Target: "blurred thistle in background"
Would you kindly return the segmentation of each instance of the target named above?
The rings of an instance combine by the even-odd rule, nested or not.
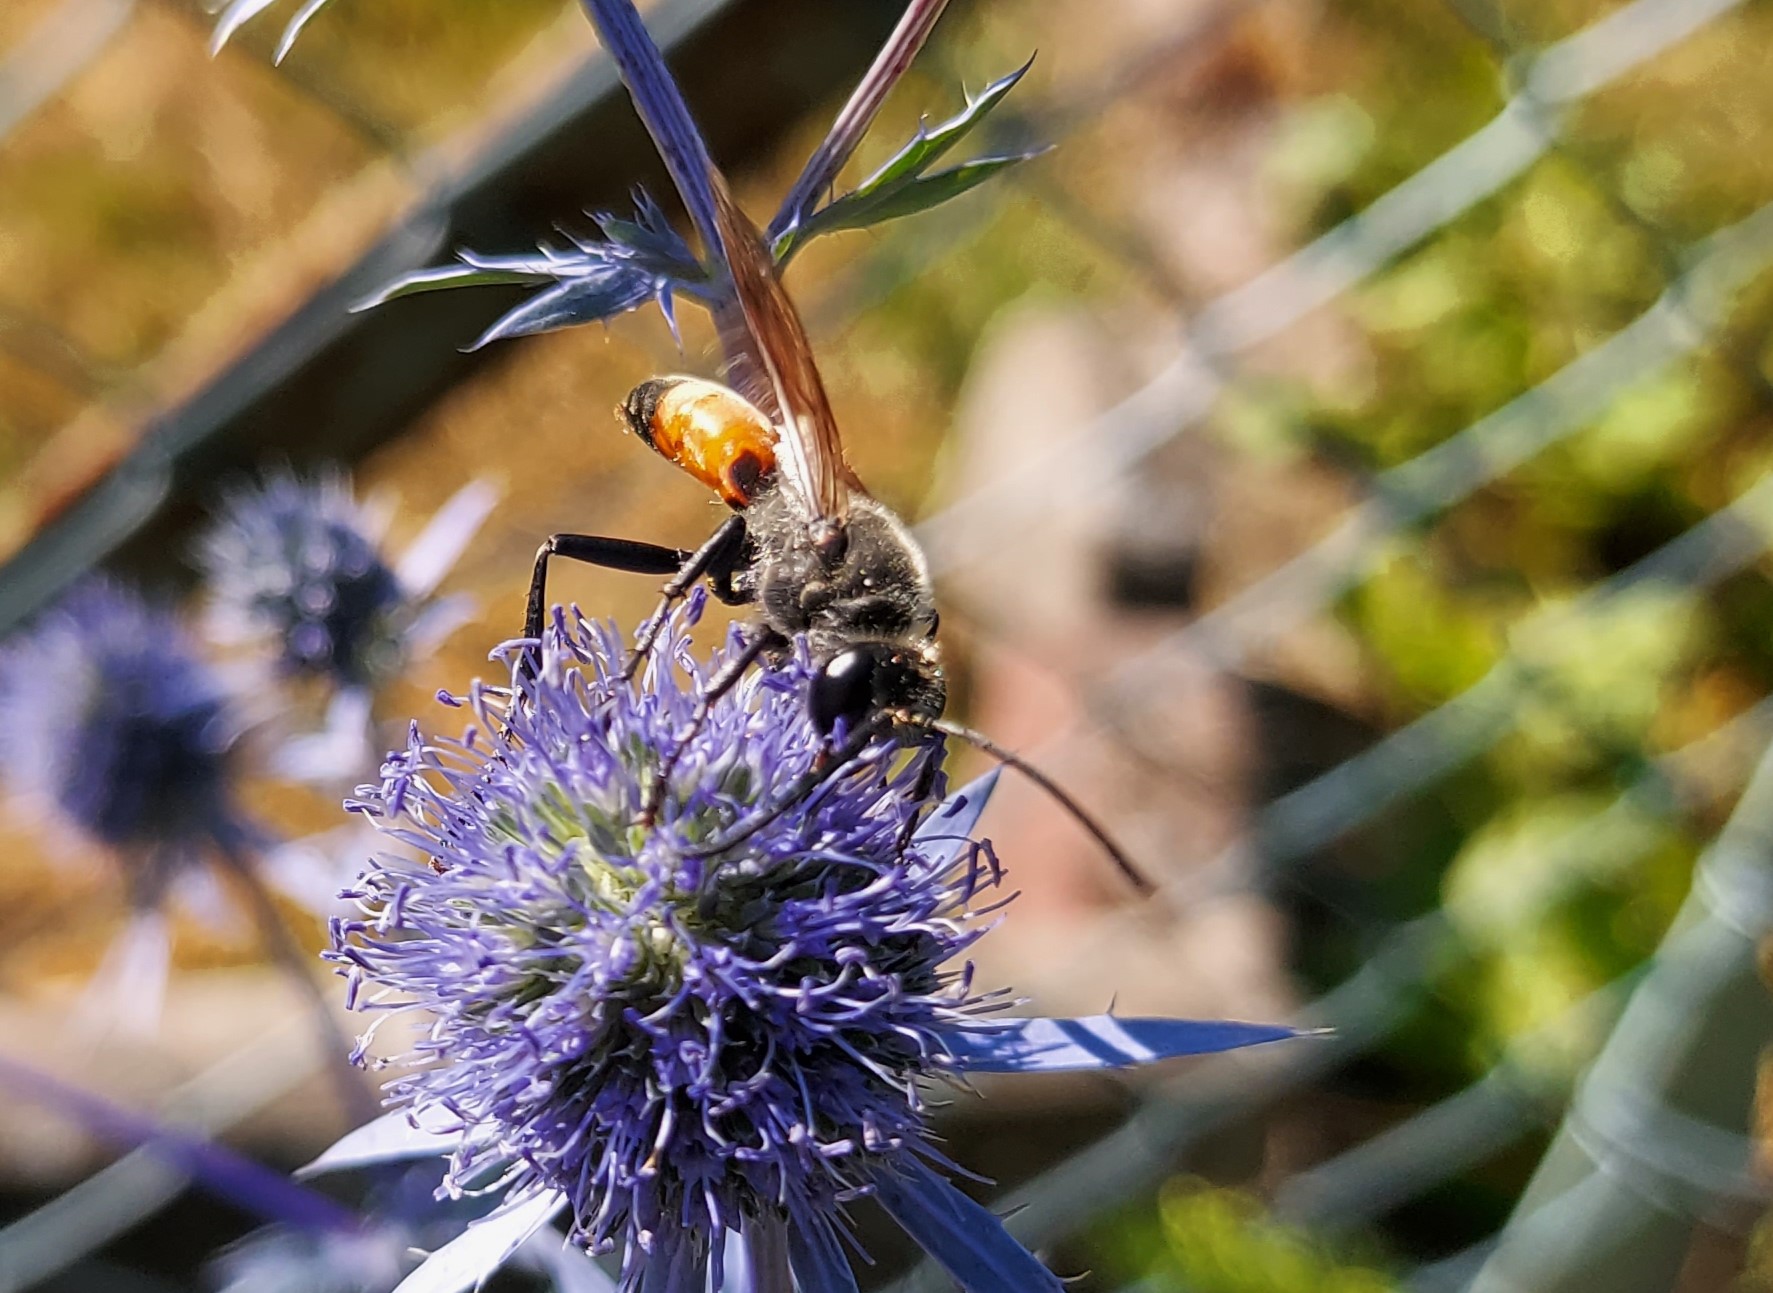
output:
[[[481,482],[462,488],[392,565],[379,550],[389,517],[357,504],[345,479],[336,473],[308,482],[284,471],[227,495],[197,551],[206,589],[203,626],[218,645],[248,649],[231,660],[213,663],[173,611],[152,607],[122,584],[97,578],[72,592],[0,652],[0,712],[12,736],[3,763],[5,782],[47,825],[67,828],[115,858],[124,873],[130,916],[89,994],[94,1008],[149,1032],[157,1021],[171,947],[165,906],[179,903],[208,924],[226,926],[230,897],[245,900],[269,948],[313,997],[312,971],[273,906],[266,883],[325,919],[359,860],[340,854],[362,846],[362,835],[340,827],[285,840],[250,817],[244,804],[249,783],[278,777],[348,788],[370,772],[380,751],[370,722],[374,688],[429,651],[472,612],[468,598],[432,595],[496,499]],[[298,705],[277,702],[276,686],[314,676],[331,697],[322,727],[304,730]]]
[[[390,508],[359,503],[347,479],[334,470],[308,481],[286,470],[228,492],[196,550],[203,582],[205,629],[218,644],[250,647],[288,681],[316,680],[330,698],[322,730],[287,734],[272,759],[279,774],[350,789],[381,753],[371,718],[376,691],[426,656],[473,615],[471,598],[434,595],[497,501],[496,491],[482,481],[469,484],[452,496],[398,558],[383,552]]]
[[[303,993],[325,1049],[342,1044],[331,1010],[316,986],[308,957],[286,925],[267,884],[276,885],[277,868],[265,865],[271,838],[242,808],[243,741],[248,729],[244,687],[204,661],[171,612],[152,609],[131,591],[97,579],[76,590],[0,657],[0,719],[12,735],[4,765],[8,786],[47,812],[48,824],[69,829],[111,855],[122,872],[130,914],[89,989],[86,1009],[93,1019],[151,1033],[159,1020],[171,949],[165,909],[170,902],[193,906],[207,922],[225,924],[233,901],[245,904],[266,951]],[[345,1109],[362,1112],[364,1088],[345,1070],[338,1076]]]
[[[206,596],[206,626],[219,642],[252,644],[267,651],[282,672],[320,678],[341,689],[372,689],[433,648],[469,614],[462,598],[433,599],[434,592],[497,500],[486,485],[470,485],[447,502],[424,533],[397,560],[384,555],[382,544],[388,520],[385,509],[372,510],[355,500],[347,480],[335,472],[307,482],[289,473],[271,474],[263,483],[231,491],[199,545],[198,558]]]
[[[170,611],[150,609],[137,595],[111,583],[95,581],[75,590],[28,634],[9,642],[0,658],[0,724],[6,731],[4,766],[7,787],[25,796],[48,820],[109,853],[122,872],[132,916],[99,977],[98,998],[131,1026],[153,1029],[169,956],[162,903],[190,898],[213,904],[217,896],[210,862],[232,869],[249,867],[262,837],[239,803],[240,742],[247,725],[238,696],[200,655]]]

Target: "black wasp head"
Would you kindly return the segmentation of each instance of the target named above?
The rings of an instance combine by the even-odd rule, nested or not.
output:
[[[934,719],[941,715],[946,703],[946,685],[939,667],[929,652],[920,652],[916,646],[881,642],[865,642],[849,646],[824,663],[809,684],[808,707],[813,724],[821,734],[829,736],[842,719],[851,731],[880,711],[903,711],[917,718]]]
[[[668,392],[682,382],[680,378],[666,377],[647,380],[634,387],[619,407],[618,412],[632,433],[650,446],[654,446],[654,420],[658,413],[660,403]]]

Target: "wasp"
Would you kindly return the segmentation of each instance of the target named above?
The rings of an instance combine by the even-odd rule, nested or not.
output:
[[[734,365],[737,388],[686,375],[652,378],[634,387],[617,413],[644,443],[718,495],[734,513],[697,549],[687,550],[613,537],[568,533],[551,535],[538,549],[526,606],[525,638],[540,639],[545,615],[548,564],[557,557],[633,573],[668,576],[658,611],[646,621],[626,666],[629,677],[649,653],[671,605],[704,579],[717,599],[758,612],[743,647],[711,681],[695,721],[759,659],[784,659],[794,639],[805,638],[814,667],[807,695],[808,716],[828,743],[844,734],[813,776],[828,775],[875,738],[892,733],[940,733],[965,739],[1030,776],[1076,815],[1141,889],[1149,886],[1102,829],[1044,774],[981,734],[942,719],[948,693],[937,640],[939,620],[928,562],[904,521],[865,489],[851,467],[806,333],[758,230],[738,206],[719,172],[711,171],[718,240],[731,277],[733,308],[720,322]],[[673,760],[668,755],[642,819],[656,813]],[[730,847],[739,837],[730,835],[708,850]]]
[[[553,535],[538,550],[526,615],[526,637],[541,633],[548,560],[557,556],[627,571],[673,576],[663,592],[669,602],[705,577],[714,595],[729,604],[753,604],[759,616],[745,655],[779,654],[797,635],[806,637],[815,670],[808,697],[809,714],[827,736],[844,720],[852,731],[877,715],[896,713],[912,721],[940,718],[947,698],[936,639],[938,619],[927,562],[903,521],[867,493],[844,458],[842,441],[802,323],[782,286],[761,237],[721,182],[715,182],[718,228],[747,342],[740,350],[760,372],[763,397],[756,401],[727,386],[694,377],[670,376],[645,380],[623,401],[618,414],[636,436],[723,499],[735,513],[695,552],[578,533]],[[651,645],[644,634],[637,655]]]

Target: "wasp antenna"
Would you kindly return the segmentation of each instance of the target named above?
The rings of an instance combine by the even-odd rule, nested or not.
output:
[[[896,716],[898,721],[921,727],[968,742],[999,762],[1022,773],[1060,804],[1099,844],[1133,887],[1143,896],[1150,896],[1157,888],[1131,860],[1125,851],[1100,822],[1061,787],[1037,767],[980,732],[948,720],[901,714]]]

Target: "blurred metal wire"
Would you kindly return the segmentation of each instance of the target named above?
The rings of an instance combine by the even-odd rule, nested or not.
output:
[[[1773,752],[1770,748],[1726,825],[1695,871],[1692,889],[1637,993],[1586,1077],[1560,1132],[1473,1285],[1474,1293],[1504,1293],[1528,1283],[1537,1290],[1656,1290],[1673,1286],[1687,1255],[1693,1222],[1745,1233],[1773,1197],[1773,1188],[1758,1170],[1752,1111],[1763,1049],[1773,1030],[1773,1001],[1761,972],[1761,941],[1773,926]],[[1582,1199],[1579,1220],[1565,1215],[1571,1198]]]
[[[158,1212],[186,1189],[187,1177],[148,1150],[130,1152],[43,1206],[0,1229],[0,1293],[21,1293],[80,1263],[85,1257]],[[305,1021],[297,1017],[260,1036],[175,1089],[159,1112],[171,1124],[218,1136],[277,1101],[314,1075],[321,1064]]]
[[[1207,1136],[1356,1060],[1386,1039],[1415,1003],[1434,992],[1436,981],[1454,972],[1512,929],[1463,925],[1447,907],[1441,907],[1395,927],[1367,953],[1360,971],[1306,1007],[1294,1022],[1303,1027],[1329,1029],[1330,1034],[1292,1047],[1223,1056],[1191,1068],[1185,1076],[1157,1088],[1121,1127],[1031,1183],[996,1201],[1012,1232],[1032,1246],[1045,1247],[1074,1235],[1128,1199],[1151,1189],[1173,1173],[1177,1159]],[[1551,909],[1576,889],[1635,861],[1656,844],[1653,822],[1679,810],[1688,797],[1679,788],[1689,765],[1707,764],[1707,783],[1718,777],[1720,757],[1742,780],[1773,738],[1773,700],[1768,700],[1701,740],[1654,763],[1610,805],[1546,843],[1541,853],[1542,885],[1514,913],[1520,922]],[[1419,1130],[1406,1123],[1391,1132],[1388,1165],[1423,1189],[1439,1178],[1442,1164],[1457,1148],[1438,1137],[1436,1123],[1470,1111],[1465,1103],[1435,1106],[1416,1117],[1428,1120]],[[944,1274],[927,1265],[893,1286],[893,1293],[945,1289]],[[1495,1124],[1465,1129],[1473,1142],[1519,1130],[1508,1110],[1490,1107]],[[1508,1079],[1493,1072],[1474,1087],[1506,1085]],[[1331,1170],[1364,1171],[1363,1160],[1354,1158]],[[1480,1108],[1495,1105],[1494,1094],[1474,1099]]]
[[[1020,458],[985,485],[951,503],[915,527],[935,570],[945,570],[983,546],[1004,507],[1062,471],[1072,499],[1121,478],[1155,448],[1198,426],[1224,389],[1223,363],[1263,341],[1272,339],[1525,173],[1553,147],[1560,112],[1732,7],[1741,0],[1635,0],[1609,17],[1544,49],[1523,73],[1524,89],[1510,98],[1493,120],[1353,217],[1261,274],[1205,306],[1189,319],[1170,362],[1144,385],[1070,434]],[[1274,600],[1287,603],[1286,590],[1275,589]],[[1305,614],[1322,604],[1304,601]]]

